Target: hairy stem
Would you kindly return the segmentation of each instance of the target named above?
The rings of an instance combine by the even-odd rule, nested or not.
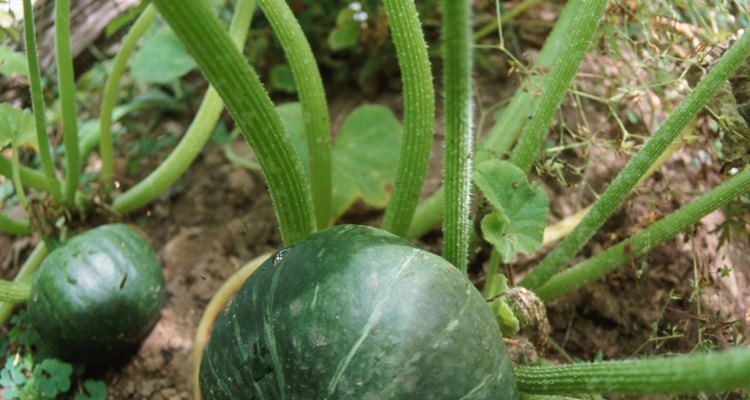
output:
[[[311,198],[307,179],[298,156],[277,112],[258,76],[234,45],[215,14],[204,0],[153,0],[161,14],[185,45],[190,54],[194,57],[203,73],[221,96],[230,112],[239,126],[246,140],[253,149],[262,167],[279,221],[281,235],[286,245],[308,236],[316,229]]]
[[[39,149],[39,155],[49,191],[57,203],[61,203],[63,200],[59,182],[56,176],[54,161],[50,149],[50,145],[47,133],[45,117],[45,108],[41,85],[41,73],[40,69],[36,42],[33,9],[31,0],[23,0],[24,20],[24,34],[29,76],[30,92],[35,123],[37,141]]]
[[[427,163],[429,158],[434,130],[435,102],[432,75],[426,46],[415,4],[409,0],[384,0],[385,11],[390,23],[392,38],[395,45],[400,69],[404,96],[404,132],[394,186],[390,201],[384,215],[383,228],[400,236],[405,236],[412,220],[427,170]]]
[[[70,43],[70,0],[56,0],[55,7],[56,12],[55,19],[55,42],[61,115],[61,121],[66,164],[65,179],[65,202],[70,207],[74,206],[75,193],[78,186],[80,174],[80,165],[77,128],[77,119],[75,91],[75,80]]]
[[[444,237],[443,257],[462,271],[466,272],[470,239],[470,216],[473,128],[473,114],[471,73],[473,64],[471,17],[471,2],[467,0],[442,0],[443,75],[445,120],[445,134],[444,177],[445,193],[443,229]]]
[[[559,366],[517,366],[515,372],[519,391],[535,394],[572,394],[576,393],[633,395],[684,394],[703,392],[714,393],[747,387],[750,377],[750,348],[738,348],[729,351],[662,358],[572,364]]]
[[[533,290],[543,284],[563,267],[588,241],[614,211],[618,208],[632,188],[657,160],[686,126],[714,95],[720,86],[734,70],[750,53],[750,31],[746,31],[743,35],[724,55],[720,60],[660,127],[656,132],[633,157],[592,206],[584,218],[568,236],[532,270],[520,284]]]
[[[180,142],[162,164],[137,184],[115,199],[111,207],[116,211],[122,213],[128,213],[147,204],[156,198],[175,182],[187,169],[204,147],[219,119],[224,106],[218,93],[215,88],[209,87],[199,108],[194,119]],[[242,48],[246,40],[255,6],[255,0],[239,0],[236,5],[235,12],[229,28],[229,34],[237,48]]]
[[[112,113],[117,101],[117,91],[122,76],[127,66],[127,62],[137,43],[157,14],[156,8],[151,4],[144,9],[122,41],[121,46],[112,64],[111,70],[104,87],[100,109],[99,155],[102,163],[100,177],[106,193],[111,192],[114,174],[113,163],[113,143],[111,127],[112,123]]]
[[[327,102],[320,73],[313,53],[302,29],[288,5],[286,0],[259,0],[260,5],[281,44],[294,76],[299,95],[307,137],[311,192],[318,229],[327,227],[331,219],[332,212],[331,155],[331,132]]]
[[[672,238],[697,222],[707,214],[725,205],[738,196],[743,194],[750,190],[750,167],[724,183],[655,223],[644,230],[597,255],[550,278],[546,283],[534,291],[544,301],[549,301],[571,292],[613,271],[618,267],[645,253],[654,247]]]

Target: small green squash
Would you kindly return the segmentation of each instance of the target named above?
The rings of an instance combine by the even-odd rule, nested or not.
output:
[[[246,282],[217,320],[202,360],[200,372],[201,392],[206,399],[518,399],[513,372],[496,320],[484,299],[463,274],[445,260],[387,232],[366,226],[341,225],[317,233],[278,252],[263,264]]]
[[[50,253],[42,263],[33,282],[28,307],[29,314],[34,327],[56,355],[69,361],[89,363],[105,362],[136,349],[157,321],[166,296],[164,279],[160,262],[150,244],[138,233],[125,224],[111,224],[97,227],[78,235]]]

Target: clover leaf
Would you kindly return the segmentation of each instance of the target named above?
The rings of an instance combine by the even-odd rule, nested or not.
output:
[[[49,398],[56,398],[58,394],[66,392],[70,389],[71,383],[70,379],[73,369],[70,364],[54,359],[46,359],[35,366],[32,375],[35,380],[35,387],[45,396]]]

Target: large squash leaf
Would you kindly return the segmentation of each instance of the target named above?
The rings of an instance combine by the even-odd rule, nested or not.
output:
[[[494,209],[481,220],[481,227],[484,237],[500,253],[502,261],[506,263],[510,262],[516,254],[521,253],[527,254],[536,250],[541,246],[545,226],[547,221],[548,201],[546,193],[539,187],[535,185],[530,185],[523,170],[508,162],[497,160],[488,160],[479,164],[476,169],[475,182]]]
[[[345,120],[339,132],[332,150],[332,161],[333,207],[336,216],[343,214],[359,198],[369,204],[376,207],[386,207],[390,196],[390,188],[395,178],[396,166],[399,157],[402,126],[390,110],[384,106],[374,105],[363,105],[354,110]],[[301,106],[297,103],[289,103],[278,108],[279,113],[307,171],[308,167],[308,155],[304,123]]]

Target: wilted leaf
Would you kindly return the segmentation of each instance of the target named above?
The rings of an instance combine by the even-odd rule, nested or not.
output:
[[[140,50],[136,54],[131,67],[131,74],[138,81],[154,83],[169,83],[181,77],[198,66],[187,52],[184,46],[174,32],[165,28],[149,38]]]
[[[521,169],[508,162],[497,160],[491,160],[480,163],[477,167],[474,181],[490,204],[494,207],[494,211],[485,216],[481,222],[481,226],[484,237],[500,254],[503,262],[509,263],[517,253],[527,254],[536,250],[541,246],[545,226],[547,219],[548,201],[546,193],[539,186],[529,184],[525,174]]]

